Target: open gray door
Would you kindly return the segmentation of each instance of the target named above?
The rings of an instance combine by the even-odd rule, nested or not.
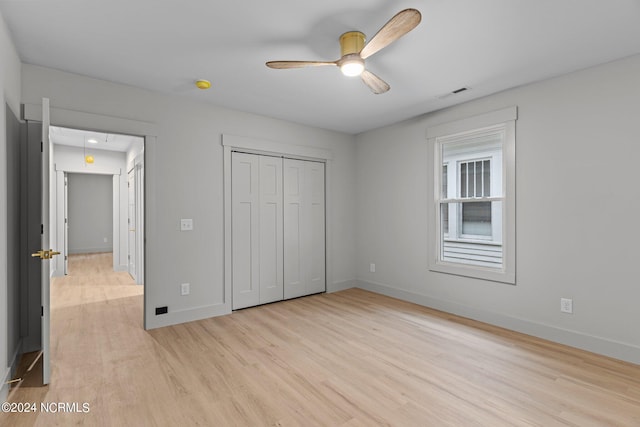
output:
[[[42,112],[41,167],[42,175],[41,200],[42,204],[41,213],[41,249],[31,255],[34,257],[38,257],[42,260],[41,265],[41,320],[42,377],[43,385],[49,384],[50,378],[50,268],[51,258],[59,253],[50,248],[49,204],[50,152],[49,127],[50,126],[49,105],[49,99],[43,97]]]

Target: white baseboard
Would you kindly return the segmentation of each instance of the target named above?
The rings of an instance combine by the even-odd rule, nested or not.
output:
[[[636,364],[640,364],[640,347],[629,344],[587,334],[581,332],[559,328],[554,326],[483,310],[440,299],[395,288],[383,284],[357,280],[356,287],[366,290],[438,310],[468,318],[551,341]]]
[[[122,265],[114,266],[114,271],[117,272],[129,272],[128,265],[124,264],[125,265],[120,264]]]
[[[145,329],[147,330],[205,319],[222,315],[231,314],[230,304],[216,304],[218,305],[203,306],[186,310],[172,311],[170,306],[168,306],[168,312],[160,315],[155,315],[155,307],[147,306],[147,312],[145,325]]]
[[[94,247],[92,248],[79,248],[69,249],[69,255],[83,254],[104,253],[109,253],[113,252],[113,247]]]
[[[358,282],[355,280],[346,280],[348,281],[337,282],[330,284],[327,285],[326,293],[331,293],[340,291],[356,287]]]
[[[15,375],[20,361],[20,357],[23,353],[23,343],[22,339],[21,339],[14,353],[11,358],[8,362],[8,366],[6,371],[1,379],[0,388],[0,402],[6,402],[9,392],[9,384],[6,383],[11,380]]]
[[[8,396],[9,388],[9,384],[6,383],[11,379],[11,369],[7,368],[5,372],[0,379],[1,380],[0,387],[0,403],[6,402]]]
[[[8,366],[9,372],[9,376],[13,376],[16,372],[19,364],[21,355],[24,353],[23,350],[23,340],[21,337],[14,353],[9,361],[9,368]]]

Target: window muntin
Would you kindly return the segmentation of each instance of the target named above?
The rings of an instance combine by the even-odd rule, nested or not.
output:
[[[460,199],[473,199],[477,198],[490,197],[491,193],[491,158],[476,160],[460,161],[458,165],[459,173],[458,177],[459,195]],[[460,231],[459,236],[463,238],[472,239],[491,239],[492,233],[492,211],[491,202],[482,202],[470,203],[458,203],[460,211],[458,216],[460,223],[459,229]]]
[[[460,162],[459,164],[460,176],[459,180],[460,186],[460,198],[468,198],[490,196],[490,180],[491,174],[490,165],[491,159],[487,159],[485,160],[476,160]]]

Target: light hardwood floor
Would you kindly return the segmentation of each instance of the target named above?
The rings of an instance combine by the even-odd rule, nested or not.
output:
[[[0,418],[1,425],[22,426],[84,425],[91,426],[375,426],[640,426],[640,367],[421,307],[357,289],[309,297],[247,309],[225,316],[145,332],[142,328],[142,295],[125,274],[106,272],[99,278],[79,272],[98,268],[87,258],[83,269],[72,269],[70,276],[53,284],[51,385],[45,388],[21,387],[11,396],[15,402],[89,402],[90,413],[24,414]]]

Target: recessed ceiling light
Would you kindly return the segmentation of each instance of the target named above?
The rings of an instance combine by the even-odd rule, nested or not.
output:
[[[92,144],[96,144],[99,142],[95,139],[91,138],[92,139],[89,139],[86,141]]]

